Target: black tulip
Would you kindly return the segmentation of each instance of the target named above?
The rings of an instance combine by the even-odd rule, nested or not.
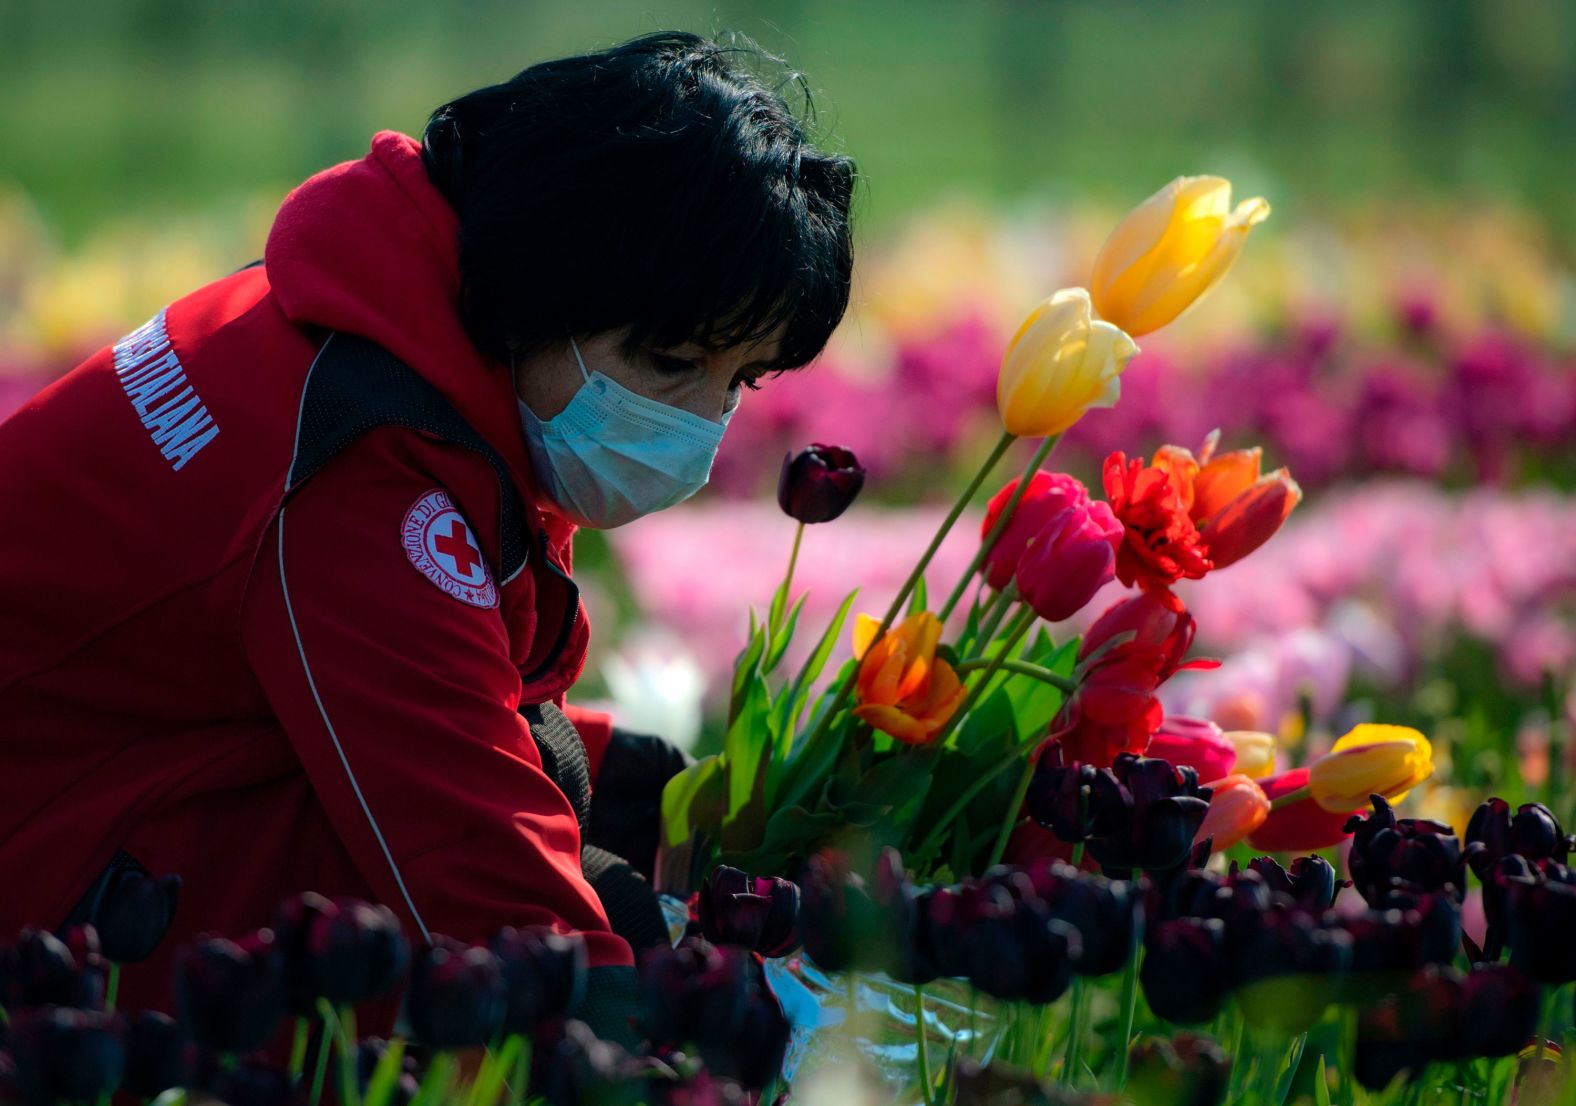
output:
[[[403,978],[411,953],[396,915],[387,907],[348,898],[335,904],[335,910],[313,916],[305,933],[306,971],[313,997],[324,999],[335,1006],[360,1004],[385,995]]]
[[[699,917],[702,935],[712,943],[746,948],[769,958],[785,956],[799,946],[798,921],[801,894],[797,885],[785,879],[769,877],[752,877],[738,869],[723,865],[714,869],[699,893]]]
[[[1223,1006],[1229,985],[1225,925],[1218,919],[1180,919],[1159,923],[1146,937],[1146,952],[1139,978],[1151,1010],[1160,1018],[1183,1024],[1201,1023],[1212,1019]]]
[[[1519,1052],[1537,1031],[1541,1009],[1541,989],[1524,974],[1511,966],[1494,965],[1475,969],[1465,975],[1461,1000],[1461,1054],[1463,1058],[1508,1056]]]
[[[1053,915],[1076,929],[1081,938],[1081,953],[1072,966],[1076,974],[1094,977],[1121,971],[1134,953],[1143,925],[1144,913],[1141,898],[1130,883],[1081,874],[1066,881],[1059,894],[1045,899]]]
[[[530,1077],[530,1094],[546,1102],[548,1106],[638,1106],[646,1100],[640,1066],[615,1044],[601,1040],[582,1022],[571,1020],[555,1027],[538,1040],[533,1050]]]
[[[1109,875],[1120,876],[1139,868],[1146,872],[1164,872],[1185,864],[1193,853],[1194,840],[1208,811],[1212,790],[1198,785],[1197,772],[1189,766],[1173,766],[1166,761],[1123,753],[1116,756],[1110,773],[1121,786],[1120,793],[1111,800],[1117,805],[1108,807],[1097,786],[1091,800],[1097,809],[1096,818],[1109,829],[1089,837],[1088,851]]]
[[[121,1087],[127,1093],[151,1100],[170,1088],[187,1086],[193,1074],[193,1046],[174,1020],[164,1013],[144,1011],[130,1016],[127,1031],[127,1056]]]
[[[114,1015],[59,1007],[15,1010],[9,1026],[8,1047],[15,1066],[13,1085],[19,1098],[39,1106],[63,1102],[94,1102],[118,1088],[127,1056],[123,1021]]]
[[[1305,855],[1293,860],[1289,869],[1282,867],[1273,857],[1261,856],[1250,860],[1248,869],[1259,874],[1271,892],[1306,910],[1322,912],[1332,907],[1339,884],[1344,886],[1344,881],[1337,881],[1334,868],[1327,860],[1317,855]]]
[[[863,878],[852,871],[847,857],[833,850],[823,850],[810,858],[800,882],[801,898],[801,930],[806,953],[825,971],[843,971],[851,966],[861,969],[877,966],[888,958],[886,951],[874,948],[884,923]]]
[[[286,899],[276,908],[271,925],[277,948],[281,951],[287,999],[287,1013],[296,1018],[314,1018],[319,1015],[316,1005],[317,985],[313,976],[310,937],[315,922],[321,918],[329,918],[337,914],[339,908],[325,896],[312,892],[304,892]]]
[[[1544,878],[1535,882],[1514,881],[1510,884],[1506,910],[1508,914],[1508,944],[1511,952],[1510,963],[1538,982],[1558,984],[1576,981],[1576,887],[1560,881]]]
[[[1353,1073],[1358,1082],[1371,1089],[1384,1089],[1405,1072],[1413,1079],[1430,1063],[1457,1056],[1462,985],[1458,972],[1432,969],[1413,975],[1376,1002],[1360,1007]]]
[[[821,444],[814,444],[785,457],[779,477],[778,500],[781,509],[792,518],[807,524],[828,522],[840,516],[854,500],[864,485],[865,472],[852,452],[844,448]]]
[[[1343,828],[1353,835],[1348,864],[1355,888],[1372,907],[1392,905],[1392,897],[1446,893],[1459,903],[1465,896],[1467,858],[1450,826],[1427,819],[1397,819],[1387,800],[1375,794],[1371,815],[1354,815]]]
[[[654,1043],[679,1049],[717,1040],[719,1033],[726,1038],[743,1014],[749,998],[750,979],[747,972],[746,956],[738,950],[715,947],[699,938],[688,938],[672,949],[662,945],[645,951],[639,961],[639,997],[640,1023]]]
[[[1216,1106],[1223,1101],[1228,1087],[1231,1062],[1219,1044],[1207,1037],[1190,1033],[1180,1033],[1171,1038],[1147,1038],[1135,1044],[1130,1053],[1130,1079],[1125,1093],[1135,1106]]]
[[[1529,861],[1553,860],[1563,864],[1576,841],[1565,834],[1557,819],[1547,807],[1539,803],[1523,803],[1513,814],[1507,802],[1494,796],[1481,804],[1468,823],[1465,840],[1472,849],[1470,861],[1476,874],[1481,878],[1495,865],[1509,855],[1518,855]]]
[[[1237,999],[1250,1023],[1266,1027],[1293,1035],[1310,1027],[1337,996],[1342,974],[1352,961],[1351,937],[1339,929],[1321,927],[1312,914],[1293,908],[1266,912],[1257,933],[1233,950],[1234,976],[1238,983]]]
[[[756,1090],[762,1089],[780,1074],[790,1038],[791,1028],[776,998],[764,983],[751,983],[742,1013],[727,1033],[717,1034],[700,1043],[701,1055],[709,1071],[736,1081],[747,1089]]]
[[[21,931],[14,946],[0,954],[4,962],[0,967],[0,981],[3,985],[0,1006],[65,1006],[96,1009],[102,1005],[104,994],[104,976],[97,963],[97,943],[90,927],[80,927],[67,936],[82,955],[80,960],[66,942],[45,930],[28,928]]]
[[[585,991],[588,952],[581,936],[559,934],[543,927],[507,928],[500,931],[489,944],[503,967],[506,995],[506,1009],[503,1029],[506,1034],[532,1035],[542,1020],[567,1018],[578,1006]]]
[[[151,956],[163,940],[175,916],[181,884],[180,876],[168,875],[156,878],[138,868],[119,870],[106,884],[92,908],[90,918],[98,934],[104,956],[112,962],[124,964],[138,963]]]
[[[431,945],[417,952],[412,960],[406,1008],[415,1037],[432,1049],[445,1050],[485,1045],[495,1037],[502,1025],[507,999],[502,965],[497,955],[485,947],[467,945],[435,934]]]
[[[285,990],[282,972],[282,958],[270,930],[262,930],[241,939],[201,938],[176,956],[176,995],[180,1024],[197,1043],[220,1053],[247,1053],[266,1046],[285,1014]]]

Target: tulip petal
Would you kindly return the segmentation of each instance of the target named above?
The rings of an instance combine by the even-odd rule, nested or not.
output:
[[[1257,549],[1276,533],[1302,498],[1301,489],[1284,468],[1261,478],[1225,506],[1201,529],[1200,534],[1215,568],[1221,568],[1240,560]]]
[[[913,717],[893,706],[870,704],[855,707],[853,712],[855,716],[868,723],[873,727],[907,744],[923,744],[932,732],[926,723]]]
[[[881,619],[860,612],[856,616],[852,641],[853,655],[856,660],[862,660],[866,652],[874,641],[881,625]]]
[[[1262,447],[1255,447],[1250,449],[1231,451],[1215,456],[1198,470],[1194,480],[1194,497],[1191,514],[1196,524],[1202,525],[1219,513],[1233,500],[1260,479]]]

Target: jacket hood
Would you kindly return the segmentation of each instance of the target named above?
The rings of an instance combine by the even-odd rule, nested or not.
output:
[[[448,202],[427,177],[418,140],[396,131],[377,132],[365,159],[343,163],[312,176],[286,197],[268,235],[263,263],[275,298],[292,323],[357,334],[383,345],[441,391],[467,421],[505,458],[534,516],[536,493],[509,368],[487,359],[468,338],[459,315],[458,218]],[[551,513],[544,515],[556,545],[567,542],[572,527]]]

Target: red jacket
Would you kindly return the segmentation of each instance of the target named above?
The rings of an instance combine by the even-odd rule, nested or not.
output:
[[[199,931],[239,933],[266,923],[279,899],[302,889],[371,898],[395,909],[415,939],[430,931],[481,940],[503,925],[543,923],[585,933],[593,966],[631,963],[580,868],[580,834],[570,802],[548,777],[518,705],[561,700],[583,666],[589,631],[568,575],[571,527],[536,507],[510,372],[478,354],[457,317],[456,215],[426,177],[414,139],[383,131],[366,158],[317,174],[287,197],[269,234],[264,261],[172,303],[145,327],[87,360],[0,425],[0,502],[8,515],[0,541],[0,929],[60,923],[117,850],[185,880],[174,930],[157,957],[125,973],[126,1004],[166,1006],[171,948]],[[286,500],[308,374],[330,331],[363,336],[385,347],[432,385],[502,459],[523,497],[528,530],[548,546],[511,579],[499,581],[500,479],[482,456],[419,431],[385,426],[357,439]],[[606,717],[578,716],[594,768],[607,741]]]

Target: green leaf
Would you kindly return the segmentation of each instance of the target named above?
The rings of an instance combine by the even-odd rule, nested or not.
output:
[[[758,668],[749,674],[742,689],[739,707],[724,736],[722,757],[726,771],[726,803],[722,820],[724,848],[752,848],[764,826],[766,778],[771,764],[769,753],[772,743],[770,730],[771,696],[765,679]]]
[[[787,604],[790,581],[786,576],[774,592],[769,609],[768,617],[766,625],[768,635],[774,635],[782,623],[783,614]]]
[[[808,699],[812,685],[819,676],[833,651],[844,623],[858,593],[856,588],[843,601],[833,619],[790,686],[790,690],[778,699],[772,728],[779,737],[776,755],[779,759],[785,759],[791,750],[796,729],[796,722]],[[842,683],[840,679],[834,682],[834,687]]]
[[[1053,685],[1032,677],[1020,675],[1005,682],[1002,688],[1009,698],[1016,740],[1021,744],[1036,742],[1043,737],[1065,699],[1065,694]],[[1070,678],[1076,659],[1077,638],[1058,648],[1054,646],[1048,635],[1041,633],[1025,659],[1043,666],[1056,674]]]
[[[922,574],[916,582],[911,594],[906,614],[910,616],[927,610],[927,588],[925,578]]]
[[[767,821],[759,847],[747,856],[760,871],[782,871],[790,859],[809,855],[823,844],[836,838],[846,824],[843,814],[836,811],[811,811],[800,804],[775,810]]]
[[[725,777],[722,759],[714,754],[698,761],[670,779],[663,790],[661,805],[664,841],[667,847],[674,848],[688,840],[693,833],[714,831],[721,823],[726,799],[724,789]]]
[[[987,693],[973,708],[948,743],[965,753],[973,755],[988,743],[993,744],[1005,735],[1016,735],[1016,725],[1013,701],[1004,688],[999,687]]]
[[[1315,1106],[1332,1106],[1325,1066],[1324,1057],[1321,1053],[1318,1060],[1314,1076],[1314,1084]]]
[[[524,1043],[523,1038],[512,1034],[496,1052],[488,1049],[482,1069],[472,1086],[467,1099],[467,1106],[491,1106],[498,1102],[506,1078],[512,1077],[516,1059]]]
[[[767,673],[774,671],[784,656],[794,634],[808,594],[806,591],[793,605],[785,622],[775,623],[779,627],[767,652],[763,670]]]
[[[363,1100],[364,1106],[388,1106],[403,1070],[405,1039],[395,1036],[378,1062],[367,1085]]]
[[[1281,1070],[1275,1091],[1275,1098],[1273,1106],[1282,1106],[1285,1102],[1300,1065],[1307,1039],[1307,1033],[1303,1032],[1293,1042],[1283,1070]]]

